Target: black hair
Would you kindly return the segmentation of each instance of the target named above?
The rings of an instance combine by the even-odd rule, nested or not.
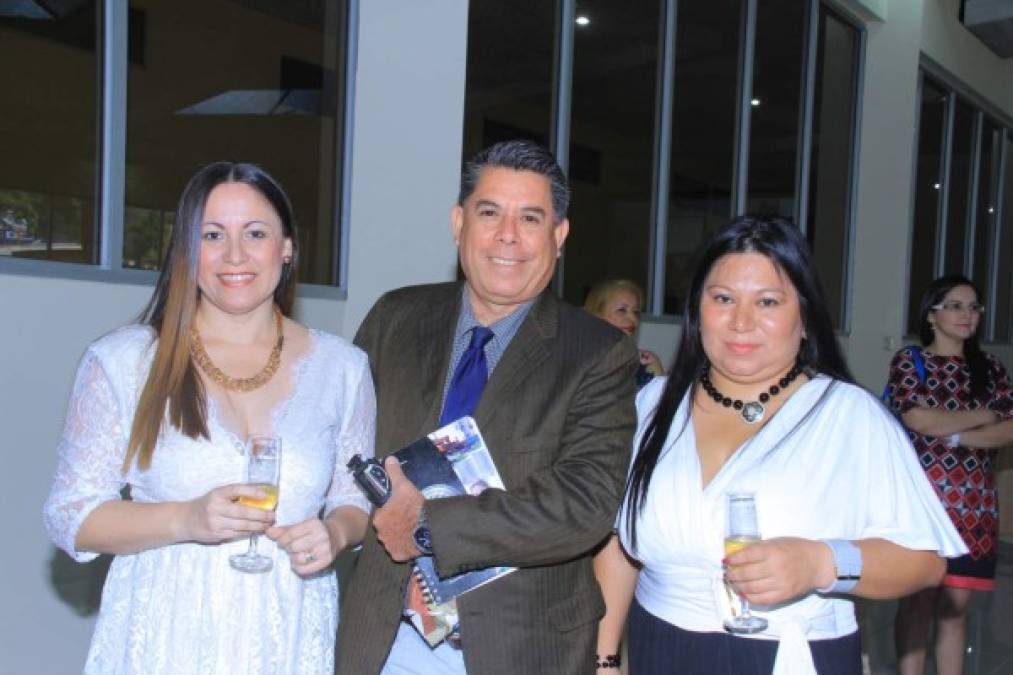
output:
[[[705,282],[714,265],[723,257],[731,254],[756,253],[765,256],[790,280],[797,293],[806,337],[801,341],[796,362],[810,375],[823,374],[840,381],[855,383],[837,342],[823,291],[811,261],[809,249],[804,236],[792,222],[779,216],[743,216],[735,219],[712,235],[705,247],[691,283],[684,307],[682,331],[670,375],[659,401],[642,434],[628,482],[625,499],[627,528],[631,535],[631,545],[636,548],[636,519],[645,505],[651,478],[669,434],[677,410],[688,392],[692,402],[699,376],[710,365],[702,343],[700,327],[700,306]],[[808,413],[814,412],[825,401],[825,394]]]
[[[546,177],[550,182],[554,220],[557,225],[566,217],[569,201],[569,190],[567,178],[554,157],[545,147],[524,138],[497,143],[481,151],[465,164],[462,171],[458,201],[461,206],[473,192],[484,168],[506,168],[518,171],[530,171]]]
[[[953,289],[960,286],[968,286],[974,291],[977,301],[981,302],[982,296],[976,284],[964,275],[952,274],[938,278],[931,282],[922,295],[919,312],[919,337],[923,346],[927,346],[933,342],[935,337],[933,327],[928,319],[929,313],[935,311],[934,307],[942,302],[945,296]],[[980,348],[977,329],[963,344],[964,355],[970,374],[970,390],[972,397],[983,403],[987,401],[989,394],[988,390],[990,365],[984,352]]]

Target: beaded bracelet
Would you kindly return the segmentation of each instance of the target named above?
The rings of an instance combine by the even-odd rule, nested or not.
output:
[[[621,665],[621,658],[619,654],[612,654],[601,656],[595,654],[596,664],[596,668],[602,669],[600,668],[608,669],[613,668],[618,669]]]

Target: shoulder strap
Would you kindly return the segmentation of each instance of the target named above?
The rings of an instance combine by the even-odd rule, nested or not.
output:
[[[911,351],[914,364],[919,381],[924,383],[927,377],[925,365],[921,349],[920,347],[913,345],[909,347]]]
[[[919,381],[923,383],[926,381],[927,373],[921,348],[915,345],[910,345],[906,348],[911,352],[914,367]],[[880,400],[890,407],[891,396],[890,395],[890,385],[888,382],[880,396]]]

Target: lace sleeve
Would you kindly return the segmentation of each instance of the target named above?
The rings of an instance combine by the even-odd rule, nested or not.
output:
[[[337,458],[325,506],[325,514],[342,505],[355,505],[368,513],[371,505],[361,492],[347,468],[348,461],[354,454],[360,454],[365,458],[374,456],[376,413],[375,393],[366,357],[363,353],[357,352],[360,357],[358,364],[349,364],[349,369],[358,369],[357,373],[349,377],[343,401],[344,405],[340,421],[336,428],[334,440]]]
[[[76,550],[75,545],[76,537],[82,523],[95,507],[104,502],[120,498],[120,491],[125,484],[122,467],[127,439],[120,422],[119,409],[111,381],[96,355],[89,350],[82,359],[68,407],[65,426],[59,445],[57,468],[51,491],[44,508],[44,517],[47,529],[53,542],[80,563],[96,558],[98,553]]]

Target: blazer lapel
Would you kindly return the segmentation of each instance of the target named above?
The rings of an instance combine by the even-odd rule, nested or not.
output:
[[[411,339],[420,368],[420,384],[421,410],[424,414],[422,425],[418,432],[418,437],[427,434],[434,430],[439,420],[442,404],[442,395],[452,348],[453,335],[460,309],[461,284],[441,288],[442,293],[434,300],[419,325],[416,339]]]
[[[528,376],[550,357],[549,341],[556,337],[558,325],[558,301],[550,290],[545,290],[536,301],[502,356],[486,386],[475,412],[480,428],[489,424],[501,407],[497,403],[506,399],[520,386],[524,384]]]

